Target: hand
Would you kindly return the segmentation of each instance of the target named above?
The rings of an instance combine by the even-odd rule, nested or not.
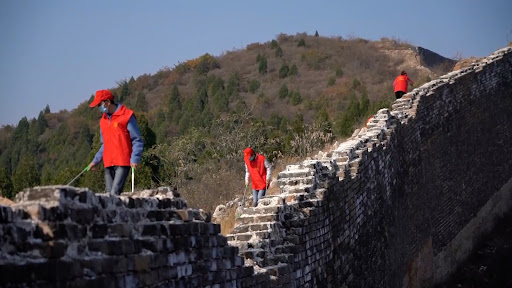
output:
[[[136,169],[138,165],[139,164],[133,163],[131,163],[131,167],[134,169]]]
[[[85,170],[87,171],[92,170],[96,170],[95,163],[91,162],[86,168]]]
[[[249,181],[245,181],[245,186],[247,187],[249,183],[247,182]]]

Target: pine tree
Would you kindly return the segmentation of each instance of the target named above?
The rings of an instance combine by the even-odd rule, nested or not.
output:
[[[40,177],[39,168],[36,161],[35,157],[31,156],[24,156],[21,160],[12,178],[14,191],[14,196],[17,192],[21,191],[26,188],[37,186],[40,184]]]
[[[280,58],[283,56],[283,52],[280,46],[279,45],[275,51],[275,57]]]
[[[171,91],[170,97],[167,104],[167,119],[169,119],[176,123],[178,122],[180,117],[181,117],[182,104],[179,90],[178,85],[174,84]]]
[[[262,56],[260,59],[258,70],[260,74],[266,74],[267,72],[267,60],[265,56]]]
[[[287,64],[282,64],[282,65],[279,70],[279,78],[283,79],[284,77],[285,79],[288,74],[289,70],[289,68]]]
[[[283,99],[287,97],[289,93],[288,88],[286,84],[282,84],[280,88],[278,93],[278,97],[279,99]]]
[[[298,69],[296,65],[297,64],[293,64],[290,68],[288,74],[288,76],[293,76],[298,75]]]
[[[6,169],[0,169],[0,195],[3,197],[10,198],[12,199],[14,195],[13,194],[13,187],[12,182],[8,174],[7,173]]]
[[[125,79],[122,83],[122,87],[120,96],[119,97],[119,101],[122,102],[123,102],[128,98],[129,94],[129,86],[127,81]]]
[[[148,106],[145,95],[143,92],[139,92],[137,96],[136,102],[135,105],[135,109],[138,111],[146,112],[148,108],[147,106]]]

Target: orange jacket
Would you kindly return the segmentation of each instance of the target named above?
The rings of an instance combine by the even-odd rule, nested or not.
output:
[[[119,109],[111,115],[111,121],[104,112],[100,124],[104,144],[103,157],[104,167],[117,166],[130,166],[130,159],[132,151],[132,144],[129,132],[127,129],[127,125],[131,116],[132,116],[134,112],[123,105],[120,105]]]
[[[414,83],[413,82],[407,75],[401,75],[397,77],[393,83],[394,88],[394,92],[401,91],[407,93],[408,89],[408,82]]]
[[[248,155],[244,156],[244,160],[247,168],[250,174],[252,185],[252,189],[257,190],[262,190],[266,189],[267,172],[267,168],[265,166],[265,157],[257,153],[254,161],[250,161]]]

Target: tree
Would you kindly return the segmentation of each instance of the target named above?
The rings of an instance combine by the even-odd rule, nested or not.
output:
[[[179,121],[180,115],[182,108],[182,103],[180,97],[180,93],[178,87],[178,85],[174,84],[172,88],[170,96],[168,100],[167,107],[167,111],[168,119],[171,120],[176,123]]]
[[[263,56],[259,53],[258,54],[256,58],[256,63],[259,63],[261,60]]]
[[[297,46],[298,47],[304,47],[306,46],[306,42],[305,42],[304,38],[301,38],[298,43]]]
[[[337,79],[333,76],[332,76],[330,77],[329,77],[328,81],[327,86],[333,86],[335,84],[336,80]]]
[[[299,91],[297,90],[296,90],[291,93],[291,104],[294,106],[299,105],[302,101],[302,97]]]
[[[270,44],[270,48],[273,49],[275,49],[279,46],[277,41],[274,39],[273,39]]]
[[[283,56],[283,52],[280,46],[279,45],[275,51],[275,57],[280,58]]]
[[[154,131],[150,128],[147,118],[142,114],[137,117],[137,120],[139,128],[141,133],[141,137],[143,138],[144,143],[144,147],[143,151],[145,151],[152,147],[156,144],[156,135]]]
[[[44,113],[45,115],[50,113],[50,106],[47,104],[44,110]]]
[[[228,82],[226,90],[227,96],[231,98],[236,97],[237,97],[240,90],[240,77],[238,73],[236,72],[232,74],[228,81]],[[266,59],[265,62],[266,64]]]
[[[40,177],[39,168],[36,161],[35,157],[31,156],[24,156],[21,160],[13,176],[12,182],[13,180],[14,195],[18,192],[23,190],[23,189],[32,187],[40,185]]]
[[[14,195],[13,194],[13,187],[12,182],[8,174],[7,173],[6,169],[0,169],[0,196],[12,199]]]
[[[315,37],[319,37],[319,34],[317,30],[316,30],[314,35]]]
[[[262,56],[260,60],[258,70],[260,74],[266,74],[267,72],[267,60],[265,56]]]
[[[148,104],[147,103],[145,94],[143,92],[139,92],[137,95],[137,97],[135,105],[135,109],[138,111],[146,112],[148,108]]]
[[[341,67],[339,66],[337,66],[335,70],[335,74],[338,78],[339,77],[343,76],[343,71]]]
[[[122,87],[120,96],[119,97],[119,101],[122,102],[123,102],[128,98],[129,94],[129,86],[127,81],[125,80],[123,80],[121,84]]]
[[[350,136],[353,132],[355,123],[359,120],[361,113],[360,103],[357,99],[354,92],[352,92],[349,98],[349,103],[347,107],[344,112],[336,120],[334,129],[337,135],[341,136],[346,137]]]
[[[288,65],[284,63],[283,63],[279,70],[279,78],[283,79],[284,77],[285,79],[288,74],[289,70],[289,69]]]
[[[252,79],[249,84],[249,92],[250,92],[254,94],[256,91],[260,86],[260,82],[258,80],[254,79]]]
[[[329,116],[325,108],[323,108],[317,112],[315,116],[314,123],[315,126],[320,127],[321,130],[326,133],[332,133],[332,124],[330,123]]]
[[[293,64],[290,68],[288,74],[288,76],[293,76],[298,75],[298,69],[296,65],[297,64]]]
[[[287,85],[283,83],[280,88],[278,93],[278,97],[279,99],[283,99],[287,97],[288,97],[288,93],[289,93]]]

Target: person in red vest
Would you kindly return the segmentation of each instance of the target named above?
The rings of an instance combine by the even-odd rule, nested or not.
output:
[[[271,165],[263,155],[255,153],[251,147],[244,149],[245,174],[245,184],[247,188],[250,179],[252,183],[253,206],[256,207],[259,199],[265,195],[270,183],[271,177]]]
[[[408,85],[409,81],[412,85],[414,83],[407,75],[406,71],[402,71],[400,75],[394,80],[393,85],[396,98],[396,99],[400,99],[402,96],[408,92]]]
[[[95,93],[94,101],[88,107],[99,107],[99,110],[103,113],[100,122],[100,134],[102,144],[92,161],[86,169],[91,169],[96,165],[103,160],[105,171],[106,192],[115,195],[119,195],[122,191],[131,166],[135,169],[140,162],[144,143],[133,111],[127,108],[122,104],[114,102],[114,98],[112,94],[109,90],[100,90]]]

